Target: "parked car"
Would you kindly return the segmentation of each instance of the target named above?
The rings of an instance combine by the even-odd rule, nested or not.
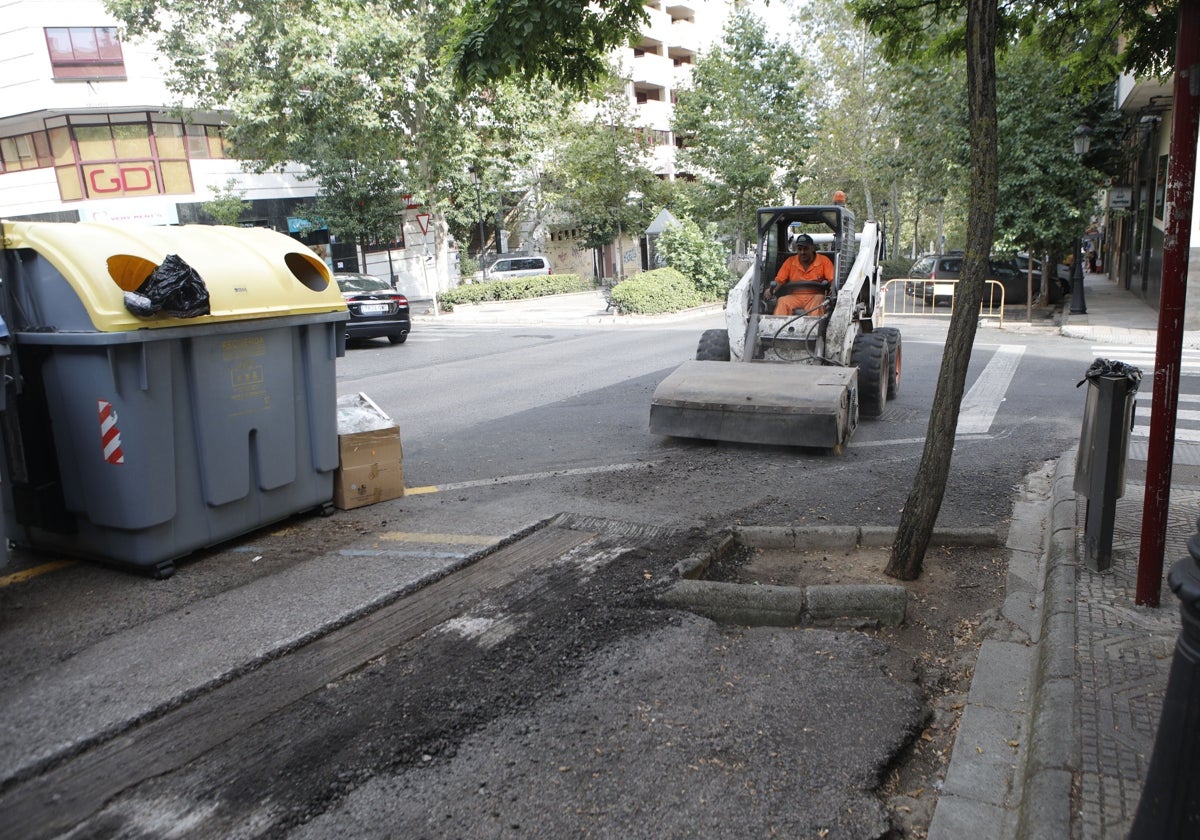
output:
[[[488,270],[487,275],[489,279],[494,280],[508,279],[526,276],[553,274],[553,270],[549,260],[543,256],[515,256],[513,257],[502,257],[496,260]]]
[[[1059,262],[1056,266],[1055,278],[1050,287],[1049,297],[1050,303],[1057,303],[1071,294],[1070,266]],[[1035,295],[1040,293],[1041,281],[1043,275],[1041,259],[1033,258],[1033,275]],[[1025,252],[1018,252],[1012,261],[1024,277],[1027,272],[1030,264],[1029,255]]]
[[[406,296],[395,291],[386,280],[366,274],[356,273],[336,273],[334,277],[350,312],[350,317],[345,326],[347,340],[386,337],[393,344],[405,343],[411,328],[410,306]]]
[[[950,304],[954,291],[954,283],[940,283],[936,281],[956,281],[960,278],[964,257],[962,252],[951,252],[944,254],[928,254],[919,258],[909,271],[908,278],[930,281],[910,290],[924,297],[926,305]],[[997,281],[1004,289],[1004,305],[1025,304],[1027,296],[1027,279],[1013,263],[997,259],[990,259],[987,279]],[[990,293],[994,298],[989,305],[1000,305],[999,293],[989,283],[984,293],[984,302],[988,303]],[[1035,284],[1035,296],[1041,287]]]

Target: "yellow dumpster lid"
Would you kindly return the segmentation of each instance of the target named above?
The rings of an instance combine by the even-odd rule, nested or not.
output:
[[[89,222],[67,223],[10,222],[3,222],[3,247],[32,249],[52,264],[75,291],[98,331],[107,332],[267,317],[345,311],[346,305],[324,261],[308,247],[287,235],[264,228],[195,225],[173,226],[134,226]],[[124,292],[135,290],[170,253],[176,255],[197,271],[209,293],[211,314],[192,318],[180,318],[161,313],[147,317],[136,316],[125,307]]]

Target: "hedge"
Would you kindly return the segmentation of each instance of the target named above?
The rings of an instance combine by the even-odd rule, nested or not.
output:
[[[640,314],[663,314],[701,305],[708,302],[692,281],[673,268],[662,268],[638,274],[614,286],[611,291],[611,299],[621,313]]]
[[[463,285],[437,294],[438,306],[445,311],[453,311],[453,305],[493,301],[516,300],[562,294],[591,291],[596,288],[592,281],[583,279],[578,274],[559,274],[555,275],[539,275]]]

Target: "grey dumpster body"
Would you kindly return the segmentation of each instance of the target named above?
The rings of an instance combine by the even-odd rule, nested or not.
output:
[[[175,559],[298,512],[330,504],[337,463],[335,365],[341,351],[345,306],[322,261],[298,242],[270,231],[212,227],[120,228],[112,225],[5,224],[1,269],[5,284],[3,303],[13,337],[15,386],[5,416],[5,456],[2,462],[7,536],[16,544],[126,566],[161,578],[173,573]],[[122,300],[166,254],[176,254],[194,268],[207,285],[212,313],[200,317],[135,316]]]

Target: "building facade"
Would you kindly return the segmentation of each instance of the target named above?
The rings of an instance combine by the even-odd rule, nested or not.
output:
[[[1105,213],[1093,234],[1102,238],[1101,255],[1105,262],[1101,269],[1123,288],[1157,308],[1162,290],[1164,235],[1167,212],[1166,189],[1171,137],[1174,129],[1173,80],[1139,80],[1125,75],[1117,84],[1115,107],[1122,113],[1125,126],[1122,142],[1125,171],[1122,179],[1105,191]],[[1200,330],[1200,214],[1196,213],[1195,196],[1200,195],[1200,176],[1194,186],[1184,330]]]
[[[250,174],[229,154],[224,139],[225,114],[189,111],[186,121],[173,113],[176,98],[166,87],[159,56],[148,44],[121,42],[116,23],[99,0],[0,0],[0,219],[63,222],[95,221],[125,224],[173,224],[215,223],[203,206],[223,191],[248,203],[238,224],[267,227],[289,234],[313,248],[334,271],[365,271],[391,279],[398,289],[418,299],[430,296],[428,258],[433,246],[420,207],[410,207],[395,243],[367,250],[338,238],[309,216],[318,185],[303,178],[295,166],[278,173]]]
[[[688,175],[678,169],[676,159],[678,139],[670,129],[678,90],[691,81],[694,61],[719,39],[730,8],[728,0],[688,0],[674,3],[650,0],[645,5],[648,20],[636,44],[617,51],[613,58],[625,86],[635,125],[650,142],[651,150],[646,164],[660,179],[671,180]],[[597,251],[579,247],[567,224],[552,228],[545,247],[558,271],[569,271],[584,275],[611,278],[628,276],[647,267],[645,231],[630,231],[621,240]]]

